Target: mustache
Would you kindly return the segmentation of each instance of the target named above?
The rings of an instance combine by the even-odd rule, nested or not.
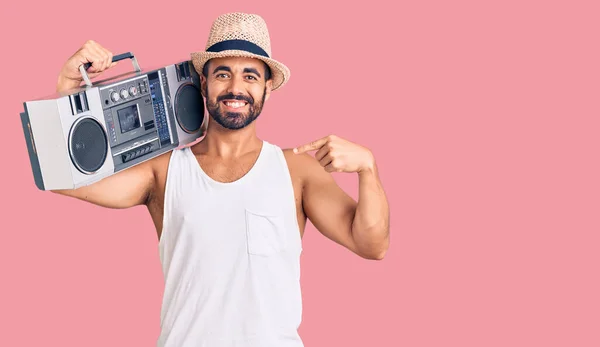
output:
[[[249,96],[239,95],[234,95],[231,93],[228,94],[220,96],[217,98],[217,102],[219,102],[227,99],[232,100],[239,100],[248,102],[248,104],[253,105],[254,101],[254,99],[253,98]]]

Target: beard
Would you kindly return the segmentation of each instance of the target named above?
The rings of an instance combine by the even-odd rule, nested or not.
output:
[[[218,124],[227,129],[234,130],[241,129],[251,124],[259,116],[262,111],[266,95],[266,86],[260,101],[256,102],[252,96],[234,95],[230,93],[217,97],[216,102],[212,102],[208,94],[208,87],[206,90],[207,110],[209,114]],[[232,100],[239,100],[247,102],[248,109],[247,113],[239,112],[223,112],[223,104],[220,102],[227,99]]]

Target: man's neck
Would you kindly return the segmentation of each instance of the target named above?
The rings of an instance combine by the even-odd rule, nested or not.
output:
[[[224,128],[217,123],[211,120],[207,129],[206,134],[202,140],[193,146],[192,151],[195,153],[202,153],[211,156],[228,159],[240,157],[249,152],[252,152],[261,148],[262,142],[257,136],[254,123],[242,129],[236,130],[232,130]]]

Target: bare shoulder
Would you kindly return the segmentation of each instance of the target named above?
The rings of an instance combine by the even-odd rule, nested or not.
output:
[[[286,148],[282,150],[285,158],[289,169],[292,176],[303,177],[307,168],[307,167],[311,165],[311,159],[314,160],[310,155],[304,153],[302,154],[295,154],[292,148]]]
[[[147,161],[147,164],[150,168],[154,176],[154,187],[151,188],[154,196],[157,192],[164,191],[169,164],[171,156],[174,151],[169,151]]]
[[[294,153],[292,148],[282,149],[288,165],[292,179],[300,181],[304,185],[307,181],[321,178],[324,179],[331,177],[323,168],[317,160],[311,155],[307,153],[300,153],[298,154]]]
[[[174,151],[168,151],[148,161],[148,163],[152,168],[152,170],[158,173],[162,172],[166,172],[167,169],[169,164],[170,158],[173,152]]]

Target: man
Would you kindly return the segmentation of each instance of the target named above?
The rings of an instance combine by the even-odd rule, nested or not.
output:
[[[165,279],[159,346],[262,346],[304,346],[297,332],[301,319],[300,266],[301,242],[307,217],[323,235],[365,259],[382,259],[389,246],[389,208],[378,175],[374,157],[368,149],[335,136],[329,136],[292,149],[282,149],[257,137],[255,129],[256,120],[272,93],[287,83],[290,73],[286,66],[272,58],[267,25],[260,16],[241,13],[231,13],[219,17],[212,25],[206,51],[192,53],[193,65],[201,76],[201,87],[210,118],[205,138],[192,146],[164,154],[85,187],[56,192],[108,208],[126,208],[142,204],[146,205],[155,224],[159,239],[159,248]],[[97,43],[89,41],[66,62],[60,74],[57,89],[61,91],[76,87],[82,82],[78,69],[81,64],[91,62],[90,77],[95,77],[112,66],[112,53]],[[357,203],[334,182],[330,172],[357,173],[359,180],[359,198]],[[308,151],[316,151],[313,158]]]

